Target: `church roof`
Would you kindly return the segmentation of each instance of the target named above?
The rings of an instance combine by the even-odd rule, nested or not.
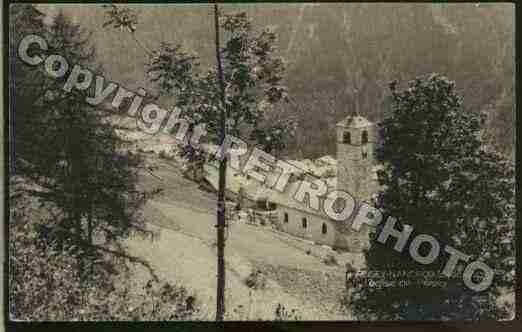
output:
[[[353,213],[348,219],[343,222],[338,222],[329,217],[324,211],[322,207],[325,200],[325,196],[319,197],[319,210],[316,210],[308,206],[309,202],[304,202],[302,203],[295,200],[294,196],[301,184],[301,181],[288,183],[283,193],[275,190],[271,190],[268,199],[269,202],[284,206],[292,209],[310,214],[325,220],[333,221],[334,228],[341,234],[352,234],[353,230],[346,226],[350,225],[355,217],[356,213]],[[336,184],[336,180],[331,182]],[[330,190],[334,188],[329,188]]]
[[[326,155],[322,157],[317,159],[316,161],[318,164],[325,165],[337,166],[337,160],[333,157],[329,155]]]
[[[367,127],[372,125],[374,124],[364,117],[359,115],[350,115],[338,123],[337,122],[337,126],[339,126],[357,128]]]
[[[301,181],[289,182],[282,193],[276,190],[271,190],[268,198],[269,202],[274,203],[285,206],[290,208],[327,219],[329,217],[321,210],[323,209],[316,210],[310,207],[306,204],[299,202],[293,197],[301,185]]]

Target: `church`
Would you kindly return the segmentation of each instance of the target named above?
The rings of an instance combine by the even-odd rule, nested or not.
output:
[[[376,125],[360,115],[355,114],[347,117],[336,125],[337,149],[336,176],[324,179],[330,191],[336,189],[347,191],[355,198],[358,204],[362,202],[372,203],[379,189],[376,172],[379,168],[375,160],[374,153],[377,142],[377,132]],[[369,228],[362,228],[358,233],[349,229],[350,219],[345,224],[331,219],[322,211],[316,211],[294,200],[293,195],[299,185],[299,181],[294,181],[289,183],[287,187],[283,193],[272,191],[268,197],[268,203],[276,209],[278,218],[276,228],[294,236],[310,240],[315,243],[353,252],[360,252],[365,249],[369,248]],[[357,213],[354,212],[351,218]]]
[[[294,195],[301,184],[301,180],[312,182],[318,179],[327,184],[328,191],[341,190],[348,192],[356,200],[357,204],[364,202],[372,204],[379,189],[376,172],[379,168],[375,160],[374,153],[377,142],[377,134],[376,125],[358,114],[351,114],[336,125],[337,157],[324,156],[314,161],[308,159],[302,160],[284,160],[299,169],[292,174],[283,192],[273,190],[244,174],[229,167],[227,169],[226,195],[229,200],[241,201],[241,208],[252,210],[259,215],[270,213],[270,223],[278,230],[300,238],[306,239],[320,245],[324,245],[353,252],[360,252],[369,246],[369,229],[364,227],[355,233],[349,226],[357,211],[357,206],[351,217],[345,222],[336,221],[327,216],[321,209],[315,210],[295,200]],[[217,191],[219,179],[218,165],[215,161],[204,165],[204,180],[213,190]],[[278,172],[267,174],[268,184],[278,177]],[[319,198],[321,206],[325,198]]]

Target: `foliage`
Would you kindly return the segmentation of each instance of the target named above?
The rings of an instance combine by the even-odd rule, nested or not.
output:
[[[323,259],[323,263],[327,265],[339,265],[339,264],[334,254],[329,254]]]
[[[169,160],[173,160],[174,159],[172,155],[168,154],[170,153],[168,152],[164,149],[162,150],[158,153],[158,157],[161,159]]]
[[[256,270],[251,272],[247,278],[246,277],[245,283],[249,288],[256,289],[262,289],[266,288],[266,284],[267,282],[266,277],[260,270]]]
[[[129,235],[131,231],[144,231],[141,207],[154,194],[137,188],[139,172],[143,165],[143,160],[139,155],[126,152],[126,142],[117,135],[116,126],[111,123],[109,114],[103,109],[88,105],[84,100],[88,92],[74,89],[68,93],[62,90],[68,75],[57,79],[47,77],[42,66],[30,68],[19,62],[14,62],[14,81],[16,93],[13,97],[15,148],[15,173],[35,183],[37,187],[26,190],[28,194],[37,197],[41,203],[58,209],[53,225],[41,225],[42,235],[59,242],[74,242],[78,249],[82,246],[84,250],[93,250],[93,237],[103,238],[106,246]],[[39,25],[35,31],[45,37],[49,46],[46,54],[61,54],[72,67],[74,63],[90,68],[96,66],[94,49],[90,44],[90,34],[60,12],[48,26]],[[18,21],[17,31],[25,31],[33,24],[28,19]],[[22,11],[31,12],[31,7],[23,7]],[[11,44],[11,50],[16,49],[16,44]]]
[[[236,321],[253,321],[266,320],[267,318],[256,316],[255,310],[253,307],[253,302],[252,300],[253,294],[252,290],[249,294],[250,300],[249,306],[239,305],[234,308],[231,313],[227,316],[227,320]],[[273,312],[274,316],[269,318],[274,321],[297,321],[302,320],[302,317],[297,309],[292,309],[290,310],[282,304],[278,303]]]
[[[73,89],[69,94],[62,90],[68,75],[54,80],[48,77],[43,66],[29,67],[13,56],[11,66],[14,91],[11,105],[12,131],[14,135],[14,171],[10,176],[13,209],[10,220],[10,308],[13,318],[26,320],[106,320],[133,319],[127,307],[126,297],[131,292],[130,285],[115,280],[120,269],[125,270],[126,262],[140,263],[150,270],[154,283],[159,281],[148,264],[138,258],[127,255],[120,241],[134,232],[146,234],[141,208],[148,198],[156,193],[141,190],[137,185],[139,172],[143,165],[141,157],[126,151],[126,142],[119,137],[105,110],[84,103],[88,92]],[[90,46],[90,35],[78,25],[74,24],[60,11],[47,26],[41,23],[42,16],[33,6],[15,5],[11,9],[16,18],[10,52],[14,54],[22,37],[31,32],[44,36],[48,44],[47,54],[60,54],[69,62],[69,73],[75,63],[97,71],[94,48]],[[148,310],[146,302],[135,300],[142,308],[138,316],[150,319],[174,319],[188,315],[174,308],[170,314]],[[169,291],[169,301],[175,304],[187,296],[177,288]],[[149,296],[151,301],[165,301],[164,295],[158,291]]]
[[[72,245],[59,245],[54,241],[50,242],[37,231],[39,224],[47,222],[41,213],[46,210],[37,207],[31,208],[31,199],[19,199],[13,202],[9,227],[9,310],[12,319],[32,321],[84,321],[141,320],[154,321],[195,319],[198,309],[195,305],[195,299],[184,288],[151,279],[144,285],[142,295],[135,291],[140,288],[130,283],[129,272],[126,260],[100,254],[85,267],[91,271],[88,275],[80,275],[76,267],[78,263],[77,256],[86,254]]]
[[[390,84],[393,102],[391,112],[381,125],[382,146],[377,149],[377,156],[385,169],[378,175],[383,188],[380,199],[384,214],[398,219],[396,227],[400,230],[406,223],[414,227],[410,240],[420,233],[434,236],[441,243],[441,252],[436,262],[424,266],[417,263],[408,255],[407,245],[401,255],[392,249],[393,240],[389,240],[386,245],[375,243],[367,254],[368,271],[422,270],[433,271],[437,277],[448,259],[442,249],[448,244],[472,257],[470,261],[480,259],[498,272],[490,289],[477,293],[468,289],[461,280],[462,267],[457,268],[453,278],[446,279],[448,286],[442,289],[413,284],[405,288],[375,288],[369,287],[361,289],[355,309],[360,318],[369,317],[380,319],[458,319],[497,318],[503,315],[494,304],[499,294],[499,287],[513,287],[513,266],[509,262],[514,256],[514,249],[511,244],[514,239],[514,169],[512,164],[493,150],[484,148],[480,140],[480,129],[478,117],[472,113],[463,111],[461,98],[456,94],[454,83],[439,75],[433,74],[428,77],[420,77],[410,82],[407,89],[399,90],[396,82]],[[385,223],[382,223],[373,236],[374,241]]]
[[[293,309],[289,311],[288,310],[284,305],[278,304],[275,311],[275,316],[274,321],[278,321],[302,320],[297,310]]]
[[[239,13],[221,15],[220,26],[224,31],[226,40],[221,50],[223,61],[226,100],[227,134],[243,138],[247,141],[257,144],[267,152],[276,152],[285,148],[284,138],[286,129],[290,124],[290,119],[279,119],[275,107],[281,102],[287,99],[287,89],[283,82],[285,67],[282,58],[275,56],[276,34],[268,29],[256,33],[244,11]],[[176,105],[182,110],[181,116],[190,122],[191,128],[198,124],[205,124],[210,142],[217,144],[219,135],[220,93],[215,68],[201,69],[199,57],[185,48],[180,44],[174,45],[162,42],[157,50],[151,53],[147,68],[151,82],[155,83],[162,94],[176,97]],[[115,19],[119,11],[113,5],[108,12],[110,18],[106,25],[122,21],[128,12],[120,12],[122,18]]]
[[[301,23],[298,18],[287,23],[284,19],[275,17],[270,22],[280,26],[281,39],[295,41],[287,50],[293,61],[288,67],[288,86],[292,96],[302,104],[299,120],[300,135],[296,135],[294,141],[309,141],[307,145],[291,142],[291,152],[303,151],[305,158],[335,153],[335,135],[326,135],[335,123],[357,108],[362,115],[376,122],[384,119],[389,95],[385,85],[392,79],[404,80],[433,72],[443,73],[458,82],[457,90],[464,100],[463,109],[475,113],[488,109],[497,149],[509,156],[513,156],[514,142],[513,98],[514,74],[514,5],[486,4],[410,4],[406,5],[361,3],[348,5],[344,3],[305,8]],[[329,120],[331,104],[335,104],[335,116]],[[316,95],[313,107],[307,107],[313,102],[307,100],[311,94]],[[506,103],[502,107],[498,105],[502,99]],[[285,34],[296,35],[293,39]]]
[[[126,28],[134,32],[138,23],[138,17],[135,12],[128,8],[120,8],[114,5],[104,5],[104,7],[110,9],[106,13],[108,19],[103,25],[104,28],[110,26],[116,29],[121,29]]]
[[[333,3],[313,5],[305,3],[293,6],[264,3],[259,5],[227,4],[226,9],[232,11],[245,11],[256,23],[271,27],[277,34],[278,54],[286,59],[286,78],[289,94],[295,104],[286,104],[274,113],[284,113],[286,120],[293,116],[298,123],[296,135],[286,137],[287,148],[279,153],[295,158],[313,158],[335,153],[335,125],[358,105],[360,114],[375,122],[383,119],[388,101],[387,82],[395,78],[402,81],[432,72],[442,73],[458,82],[456,89],[464,99],[464,110],[477,113],[487,109],[496,148],[514,159],[514,15],[514,5],[509,3],[422,3],[405,5],[361,3]],[[173,6],[171,7],[147,7],[138,27],[144,35],[163,35],[162,30],[172,22],[179,22],[181,27],[169,33],[193,48],[197,53],[202,64],[212,64],[215,60],[213,49],[208,47],[214,38],[208,19],[208,6]],[[134,53],[107,49],[107,57],[116,72],[132,72],[136,64]],[[124,61],[112,60],[124,56]],[[292,126],[284,126],[289,132]]]

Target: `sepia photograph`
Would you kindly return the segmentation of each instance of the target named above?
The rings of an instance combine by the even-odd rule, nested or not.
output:
[[[5,85],[4,134],[5,186],[5,322],[74,321],[109,322],[334,321],[510,321],[515,319],[516,222],[515,169],[515,3],[314,3],[105,3],[5,3]]]

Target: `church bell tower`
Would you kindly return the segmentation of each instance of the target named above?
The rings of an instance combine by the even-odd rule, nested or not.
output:
[[[376,125],[358,114],[354,114],[347,117],[336,125],[337,135],[337,159],[338,163],[337,178],[337,189],[347,191],[358,201],[369,201],[375,192],[375,182],[373,168],[375,166],[374,153],[376,142]]]

